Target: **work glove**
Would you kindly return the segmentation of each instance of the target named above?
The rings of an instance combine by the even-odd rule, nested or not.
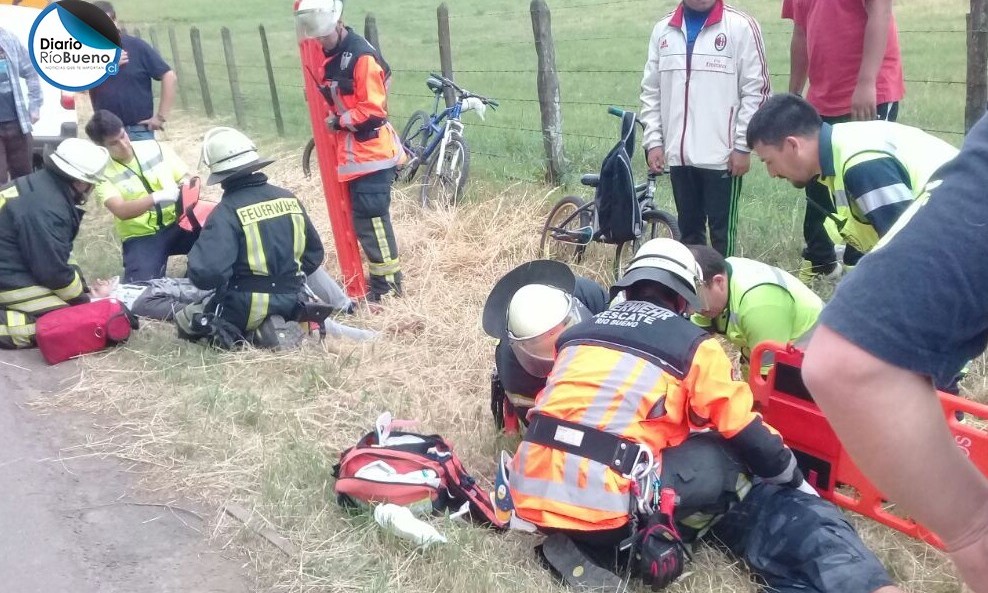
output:
[[[177,186],[172,186],[156,191],[151,194],[153,201],[156,206],[166,206],[176,203],[180,195],[180,188]]]
[[[803,479],[796,489],[800,491],[814,496],[819,497],[819,493],[804,479]]]
[[[668,515],[657,512],[650,517],[642,538],[638,553],[639,565],[643,581],[654,591],[659,591],[674,582],[683,572],[686,560],[684,544],[677,533],[668,525],[669,519]]]

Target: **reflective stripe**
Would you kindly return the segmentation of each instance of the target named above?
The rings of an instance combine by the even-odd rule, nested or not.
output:
[[[629,509],[630,498],[628,494],[608,491],[605,487],[608,468],[602,464],[589,460],[586,488],[574,486],[576,480],[565,483],[524,476],[525,462],[530,453],[531,443],[522,442],[518,449],[516,470],[509,475],[509,483],[513,493],[540,498],[590,509],[616,513],[626,513]]]
[[[265,254],[261,240],[259,225],[252,224],[243,227],[249,268],[254,275],[264,276],[268,275],[268,268]]]
[[[338,167],[338,173],[344,175],[358,173],[368,173],[386,169],[397,166],[400,160],[399,156],[395,156],[387,159],[342,165]],[[352,145],[347,151],[348,158],[352,158]],[[348,134],[348,137],[353,135]]]
[[[66,302],[49,292],[46,296],[23,301],[18,303],[11,303],[6,305],[7,308],[28,313],[39,313],[67,306]]]
[[[618,408],[604,430],[612,434],[623,434],[627,432],[633,422],[640,418],[639,407],[646,396],[655,393],[657,388],[663,381],[663,373],[659,368],[644,360],[640,360],[641,369],[638,377],[628,390],[624,392],[625,396],[618,398]]]
[[[344,149],[345,163],[348,165],[356,162],[356,157],[354,147],[354,137],[352,133],[346,133],[344,140]]]
[[[339,91],[339,83],[333,80],[330,84],[330,90],[332,99],[337,112],[341,114],[347,111],[346,106]]]
[[[913,194],[905,184],[899,183],[875,189],[857,198],[857,203],[863,214],[867,214],[884,206],[913,200]]]
[[[0,292],[0,304],[4,304],[20,302],[30,299],[48,295],[52,293],[51,289],[36,285]]]
[[[849,207],[846,190],[841,189],[836,189],[832,191],[833,200],[837,208],[845,207]]]
[[[779,474],[770,478],[765,478],[765,481],[774,484],[785,484],[792,481],[797,465],[796,457],[790,452],[790,460],[785,470],[784,470]]]
[[[54,294],[65,301],[71,300],[81,295],[83,291],[83,287],[81,278],[78,272],[75,272],[73,280],[66,286],[62,288],[53,290]]]
[[[36,326],[34,322],[29,323],[27,317],[23,313],[15,311],[7,311],[7,326],[0,325],[0,336],[11,337],[11,342],[14,347],[19,348],[29,347],[33,345],[33,341],[36,333]]]
[[[250,293],[251,297],[250,310],[246,325],[246,330],[255,330],[264,320],[268,314],[270,295],[266,293]]]
[[[293,253],[295,261],[299,271],[301,272],[302,266],[301,260],[304,253],[305,241],[305,219],[303,215],[299,214],[292,214],[293,230]]]
[[[352,131],[357,131],[353,123],[353,116],[351,111],[344,111],[340,116],[338,121],[339,125],[347,128]]]
[[[588,405],[586,411],[578,423],[592,427],[597,427],[603,423],[612,403],[619,394],[624,394],[629,377],[633,372],[640,359],[622,353],[608,375],[601,383],[597,391]],[[565,367],[561,372],[565,374],[569,371]]]
[[[400,263],[398,258],[379,263],[371,262],[368,263],[369,273],[376,276],[390,276],[395,274],[400,271]]]

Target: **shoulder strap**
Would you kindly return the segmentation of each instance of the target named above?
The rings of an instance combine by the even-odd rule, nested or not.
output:
[[[635,149],[635,143],[636,135],[635,131],[636,119],[636,113],[629,111],[624,111],[622,118],[622,141],[625,145],[625,149],[629,157],[633,157]]]

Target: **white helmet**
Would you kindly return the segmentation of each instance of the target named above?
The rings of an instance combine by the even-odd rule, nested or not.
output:
[[[697,283],[703,280],[702,271],[693,254],[685,245],[673,239],[665,238],[656,238],[648,241],[641,246],[629,263],[622,278],[613,285],[610,290],[612,299],[621,291],[640,281],[650,281],[664,285],[684,298],[694,310],[701,309],[701,304],[697,292]]]
[[[204,136],[201,155],[202,162],[209,167],[210,174],[207,180],[207,185],[216,184],[238,173],[248,173],[256,171],[273,162],[269,159],[263,159],[258,155],[256,147],[249,137],[234,128],[224,127],[217,127],[209,130]]]
[[[589,312],[573,296],[558,288],[542,284],[529,284],[518,289],[512,297],[508,307],[507,320],[508,339],[511,347],[522,367],[534,376],[545,377],[549,375],[555,358],[555,345],[560,335],[568,328],[589,316]]]
[[[109,152],[104,148],[82,138],[69,138],[62,141],[49,156],[52,165],[65,175],[79,181],[92,184],[96,184],[103,180],[102,173],[110,158]]]
[[[306,39],[324,37],[331,33],[341,19],[343,12],[343,0],[299,0],[295,9],[295,19],[297,36],[299,41]]]

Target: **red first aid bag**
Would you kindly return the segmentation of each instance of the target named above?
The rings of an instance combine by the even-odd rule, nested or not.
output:
[[[181,187],[180,199],[177,205],[178,211],[178,223],[181,228],[189,232],[199,232],[216,205],[216,202],[200,201],[201,181],[199,177],[194,177]]]
[[[109,298],[55,310],[38,318],[36,322],[36,341],[43,357],[49,364],[54,365],[79,355],[100,351],[110,346],[125,342],[130,336],[132,330],[138,327],[138,321],[119,300]]]

